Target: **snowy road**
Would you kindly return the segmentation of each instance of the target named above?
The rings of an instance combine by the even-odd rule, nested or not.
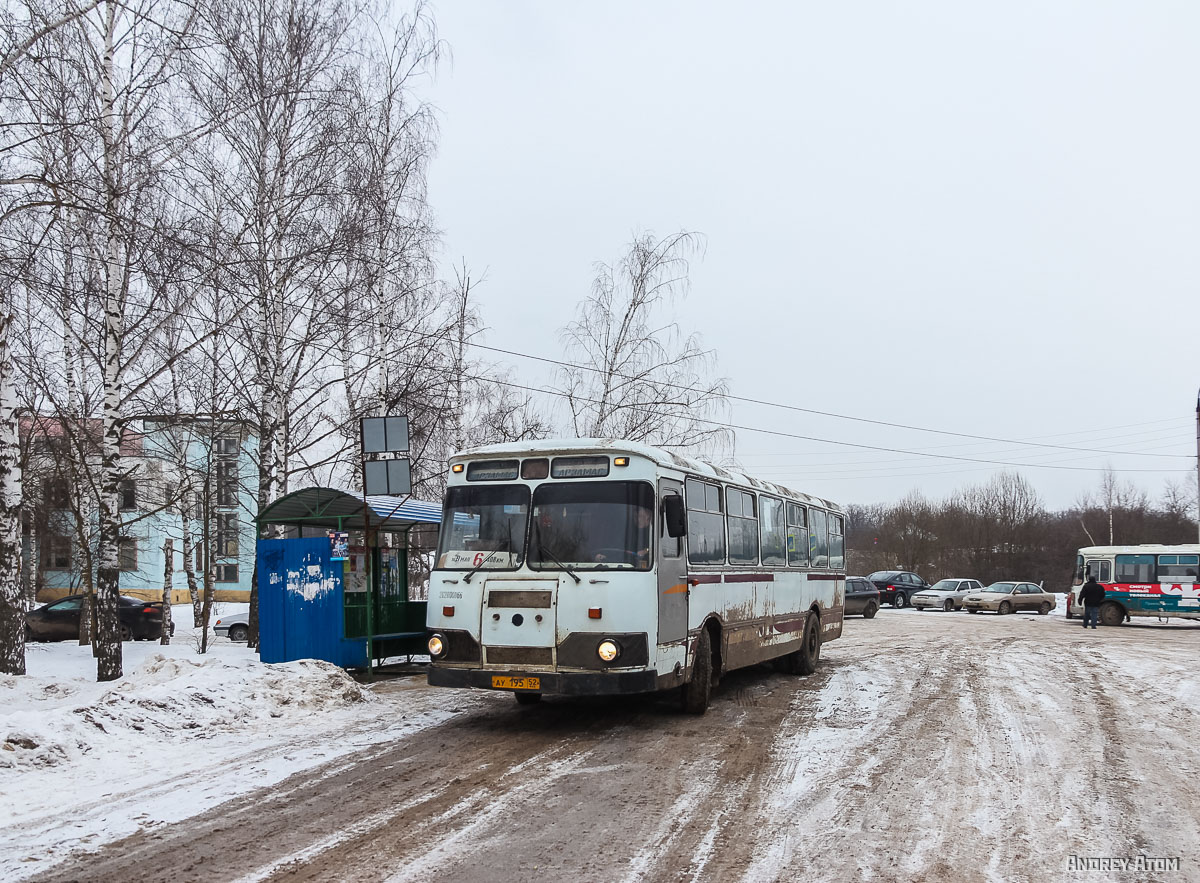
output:
[[[1197,749],[1200,627],[1135,626],[1087,632],[1062,618],[884,611],[874,621],[848,620],[844,638],[826,646],[818,674],[802,679],[759,668],[726,676],[706,717],[685,717],[665,700],[549,701],[521,709],[506,694],[438,692],[409,681],[377,687],[379,698],[398,709],[439,699],[458,713],[440,723],[237,797],[187,821],[152,827],[37,878],[127,881],[235,880],[480,881],[568,878],[578,880],[774,880],[818,876],[826,880],[1200,879],[1200,754]],[[1177,871],[1069,874],[1070,856],[1125,859],[1141,855],[1181,860]]]

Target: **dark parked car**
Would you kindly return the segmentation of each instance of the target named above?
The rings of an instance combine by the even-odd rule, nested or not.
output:
[[[845,590],[845,606],[844,615],[861,615],[865,618],[869,619],[874,617],[880,606],[880,594],[875,585],[866,578],[853,576],[846,579]]]
[[[889,603],[898,608],[908,607],[911,596],[917,592],[930,588],[929,584],[916,574],[912,572],[893,570],[875,572],[866,577],[879,589],[881,602]]]
[[[77,639],[79,634],[79,616],[85,595],[72,595],[44,605],[26,614],[26,639],[34,641],[49,641]],[[122,640],[145,640],[158,638],[161,634],[162,624],[162,602],[144,602],[135,598],[120,596],[118,600],[118,613]],[[174,622],[170,632],[174,634]]]

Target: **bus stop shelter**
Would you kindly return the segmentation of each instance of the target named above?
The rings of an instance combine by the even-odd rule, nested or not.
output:
[[[260,656],[264,662],[282,662],[308,658],[324,659],[346,668],[368,668],[374,660],[425,653],[426,601],[410,598],[410,556],[422,553],[421,544],[413,544],[419,528],[440,525],[441,506],[404,497],[368,496],[338,488],[314,487],[293,492],[272,503],[255,519],[261,531],[270,535],[272,527],[282,537],[257,540]]]

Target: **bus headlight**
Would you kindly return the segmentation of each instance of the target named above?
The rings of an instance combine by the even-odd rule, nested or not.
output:
[[[606,663],[614,661],[620,654],[620,647],[616,642],[610,639],[606,639],[599,644],[597,648],[597,653],[600,659]]]
[[[432,658],[436,658],[444,655],[446,648],[446,642],[443,636],[435,634],[428,639],[428,649]]]

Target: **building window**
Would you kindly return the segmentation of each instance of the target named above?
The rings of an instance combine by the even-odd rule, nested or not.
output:
[[[235,583],[239,581],[238,570],[238,564],[234,563],[220,563],[215,565],[216,575],[216,581],[224,583]]]
[[[47,570],[68,570],[71,566],[71,557],[72,543],[69,537],[58,535],[52,535],[47,538],[44,548],[43,563]]]
[[[62,478],[51,478],[44,484],[44,494],[46,503],[53,509],[65,509],[69,507],[69,489],[68,482]]]
[[[124,480],[119,483],[119,506],[121,510],[130,510],[136,508],[137,499],[136,488],[137,482],[134,480]]]
[[[217,438],[215,441],[215,451],[217,455],[224,456],[236,456],[239,451],[239,440],[236,438],[230,438]]]
[[[217,513],[216,543],[218,556],[238,556],[238,519],[236,513]]]
[[[217,495],[217,506],[237,506],[237,467],[236,462],[228,461],[218,461],[216,465]]]
[[[137,539],[128,537],[123,537],[119,539],[118,549],[119,565],[119,570],[123,572],[129,572],[138,570],[138,556]]]

